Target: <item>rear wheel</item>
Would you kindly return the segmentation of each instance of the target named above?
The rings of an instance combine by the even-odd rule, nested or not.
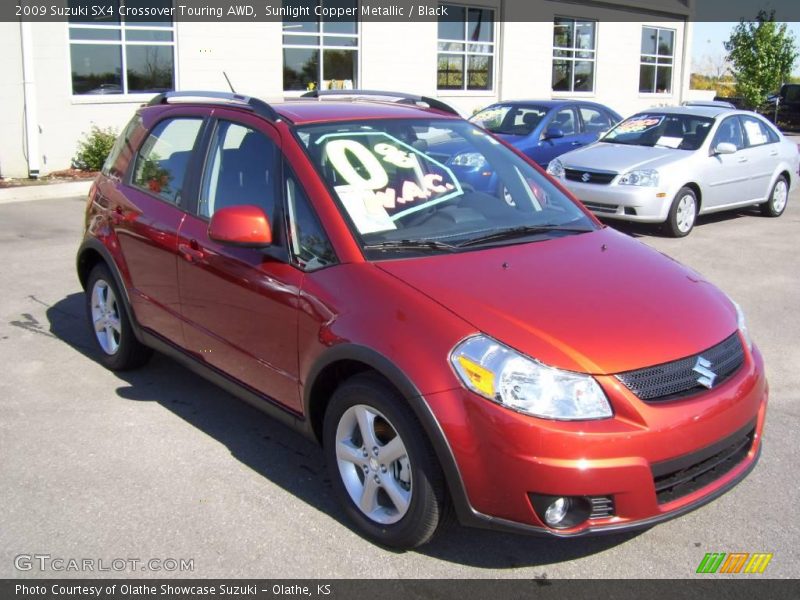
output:
[[[682,187],[676,195],[671,206],[665,226],[667,233],[673,237],[683,237],[689,234],[694,226],[697,214],[697,201],[695,193],[690,187]]]
[[[762,214],[769,217],[779,217],[785,210],[788,198],[788,182],[784,176],[780,176],[776,181],[772,188],[768,201],[760,205]]]
[[[92,270],[89,276],[86,289],[86,306],[89,322],[92,326],[93,338],[99,351],[99,361],[108,368],[114,370],[125,370],[139,367],[150,358],[152,351],[141,343],[136,338],[123,303],[124,301],[106,265],[98,264]]]
[[[374,541],[387,546],[403,549],[416,547],[430,540],[447,508],[444,479],[434,453],[418,422],[400,394],[380,377],[366,374],[356,376],[341,384],[333,395],[324,420],[324,451],[334,491],[349,517],[355,522],[361,532]]]

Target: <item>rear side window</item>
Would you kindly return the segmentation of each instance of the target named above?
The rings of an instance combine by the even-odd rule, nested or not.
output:
[[[198,208],[198,214],[203,217],[210,218],[216,210],[224,207],[249,204],[261,207],[273,223],[275,218],[275,209],[278,190],[276,186],[278,167],[278,149],[271,139],[263,133],[240,124],[227,121],[220,121],[217,126],[206,163],[206,167],[203,177]]]
[[[740,116],[744,130],[747,146],[752,147],[776,142],[780,139],[771,128],[758,118],[744,115]]]
[[[101,170],[102,174],[107,176],[112,175],[121,176],[122,174],[119,170],[119,165],[117,164],[122,153],[127,148],[131,148],[131,143],[135,132],[141,125],[141,117],[137,114],[131,120],[126,127],[118,137],[109,154]]]
[[[142,145],[137,155],[132,181],[133,185],[156,195],[170,203],[180,205],[180,196],[190,158],[202,124],[202,118],[175,118],[162,121],[155,127]]]

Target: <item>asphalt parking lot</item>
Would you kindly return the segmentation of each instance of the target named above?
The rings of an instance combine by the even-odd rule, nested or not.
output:
[[[703,218],[688,239],[663,238],[642,227],[623,230],[703,273],[744,307],[753,337],[766,357],[771,395],[761,463],[737,488],[702,509],[637,534],[559,541],[453,527],[419,550],[396,554],[373,545],[354,533],[332,496],[318,447],[158,354],[144,370],[119,375],[106,370],[96,362],[73,264],[82,226],[84,198],[72,197],[0,205],[0,365],[0,578],[70,576],[313,578],[577,578],[692,577],[705,552],[771,552],[774,556],[763,577],[800,577],[800,485],[794,469],[800,462],[797,433],[800,428],[800,320],[797,309],[800,304],[800,193],[794,192],[783,217],[770,220],[748,210]],[[192,560],[193,570],[185,572],[127,568],[102,572],[53,572],[14,558],[35,553],[53,558],[102,561],[107,566],[117,559]]]

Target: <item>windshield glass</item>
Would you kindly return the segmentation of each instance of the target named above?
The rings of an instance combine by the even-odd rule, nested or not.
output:
[[[547,113],[548,109],[539,106],[495,105],[483,110],[471,117],[470,121],[494,133],[521,136],[529,135],[539,124]]]
[[[440,120],[389,120],[310,125],[297,128],[297,134],[317,168],[334,192],[365,250],[425,252],[450,251],[485,244],[515,243],[594,230],[596,224],[540,172],[484,131],[464,121]]]
[[[625,120],[615,127],[600,140],[602,142],[620,144],[644,146],[656,146],[682,150],[696,150],[703,144],[714,120],[706,117],[684,114],[640,113]]]

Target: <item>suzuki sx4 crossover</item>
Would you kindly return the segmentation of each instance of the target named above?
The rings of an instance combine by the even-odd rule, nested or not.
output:
[[[761,355],[751,340],[740,308],[704,277],[631,238],[601,224],[564,189],[520,153],[435,100],[423,98],[300,100],[272,104],[234,94],[175,92],[160,95],[138,111],[120,137],[90,193],[77,266],[100,362],[115,371],[142,366],[155,348],[321,443],[335,493],[360,533],[381,544],[401,548],[423,545],[452,514],[463,524],[565,537],[645,527],[692,510],[729,490],[753,468],[759,456],[768,392]],[[443,149],[454,145],[473,154],[471,161],[454,163]],[[497,182],[478,191],[476,176]]]

